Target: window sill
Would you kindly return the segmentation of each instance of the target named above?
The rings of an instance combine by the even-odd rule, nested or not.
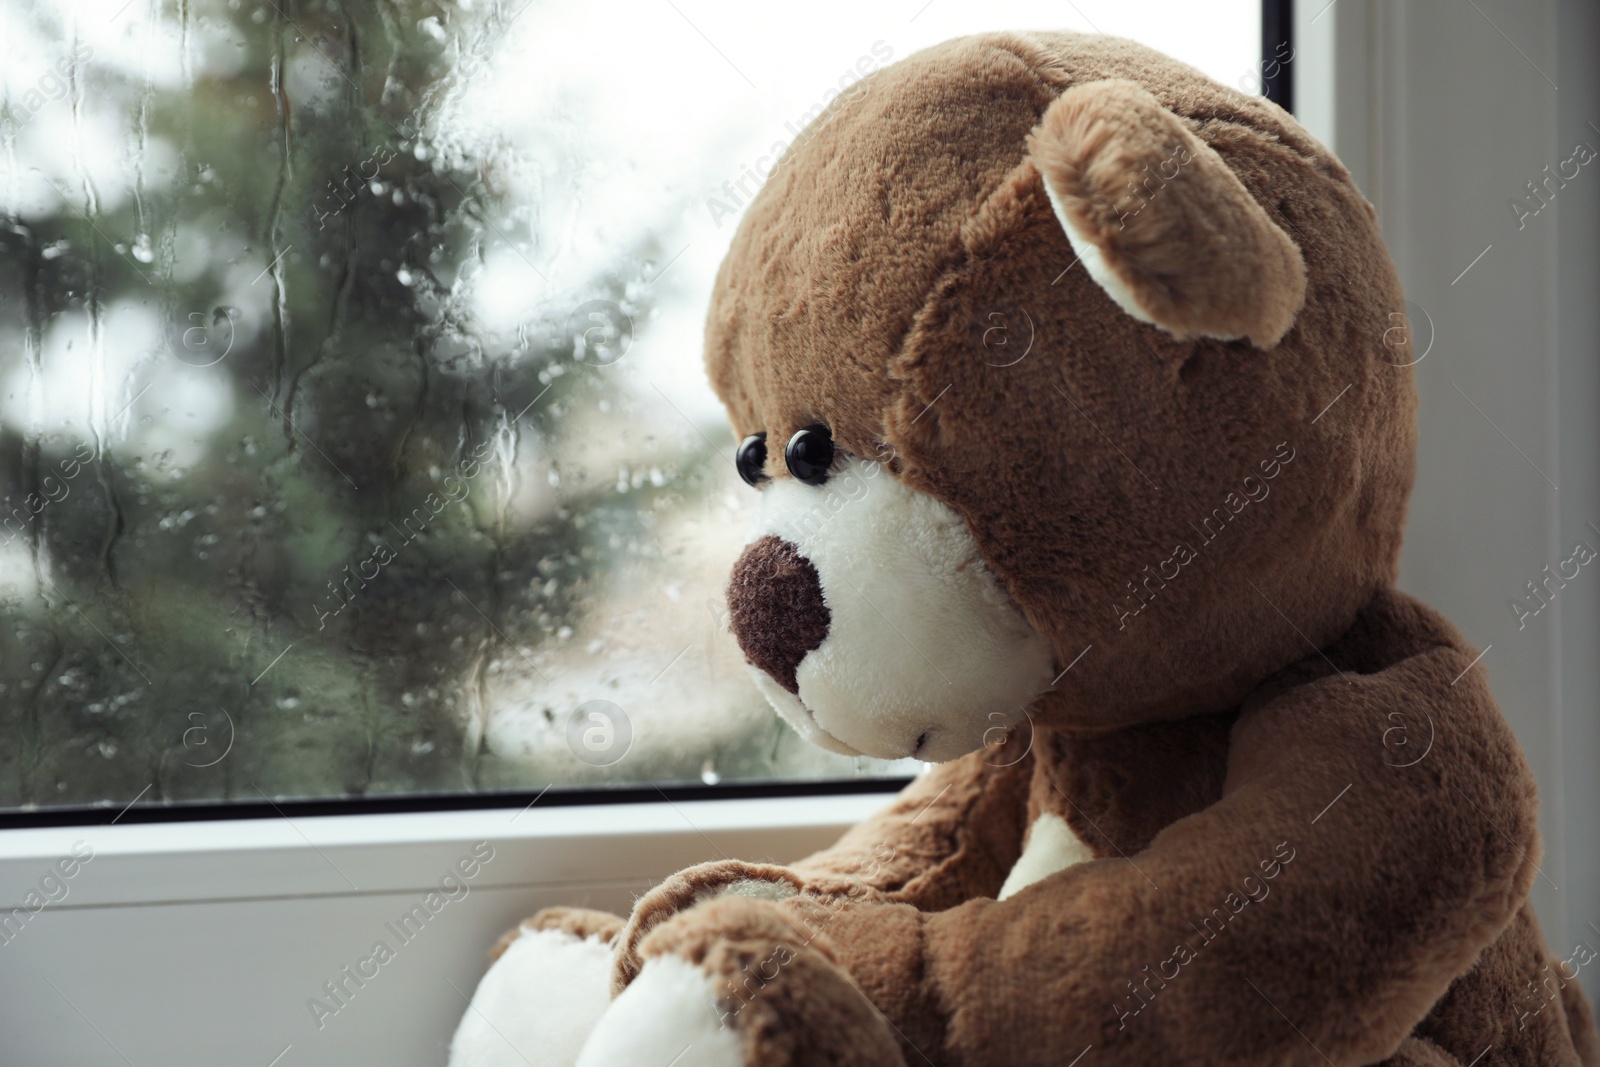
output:
[[[721,855],[785,863],[823,846],[891,799],[878,792],[861,794],[299,818],[21,829],[0,834],[0,898],[9,915],[32,891],[59,896],[0,939],[0,974],[9,976],[0,1025],[18,1062],[244,1063],[263,1067],[377,1061],[401,1067],[441,1064],[452,1031],[500,933],[541,907],[564,903],[626,912],[634,896],[677,869]],[[323,988],[383,940],[396,954],[330,1017],[312,1011],[313,998],[334,1006]],[[94,854],[67,879],[43,882],[75,845]],[[394,926],[419,905],[433,913],[425,920]]]

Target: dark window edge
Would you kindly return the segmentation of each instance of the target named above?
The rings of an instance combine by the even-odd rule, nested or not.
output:
[[[1263,0],[1261,24],[1261,80],[1265,97],[1292,113],[1294,109],[1293,78],[1294,36],[1294,0]]]
[[[784,781],[706,785],[677,785],[560,789],[483,793],[407,794],[394,796],[300,799],[237,802],[221,801],[122,804],[114,803],[0,812],[0,830],[46,827],[143,824],[248,819],[293,818],[499,809],[536,806],[540,808],[713,800],[824,797],[857,794],[886,794],[898,791],[912,780],[905,777],[812,781]]]

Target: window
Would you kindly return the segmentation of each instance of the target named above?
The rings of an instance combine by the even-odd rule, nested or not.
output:
[[[758,697],[724,624],[721,591],[752,497],[735,475],[730,434],[700,369],[699,329],[711,276],[772,152],[861,74],[950,36],[998,27],[1057,26],[1135,36],[1251,92],[1263,82],[1258,4],[1153,2],[823,4],[796,11],[732,3],[456,4],[229,0],[61,2],[0,12],[8,52],[0,127],[0,629],[0,810],[474,793],[647,783],[815,780],[905,773],[906,768],[830,756],[793,737]]]

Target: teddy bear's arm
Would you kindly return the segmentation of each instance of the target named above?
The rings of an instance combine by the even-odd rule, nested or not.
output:
[[[1095,1047],[1097,1063],[1374,1063],[1392,1054],[1433,1003],[1510,921],[1537,875],[1533,781],[1467,650],[1435,647],[1373,674],[1335,674],[1298,686],[1242,713],[1236,725],[1223,797],[1216,805],[1169,826],[1139,855],[1077,864],[1003,901],[978,899],[932,914],[894,903],[835,908],[817,938],[902,1033],[932,1035],[952,1062],[974,1065],[1061,1062],[1059,1052]],[[1401,760],[1389,734],[1403,721],[1418,740]]]
[[[639,899],[617,938],[613,990],[619,992],[636,977],[643,962],[639,947],[651,931],[682,913],[723,896],[775,901],[798,897],[803,901],[871,900],[931,909],[948,907],[979,895],[995,895],[1020,853],[1026,815],[1028,782],[1034,765],[1031,754],[1002,763],[988,749],[936,767],[905,788],[884,810],[848,831],[838,843],[789,867],[726,859],[699,864],[671,876]]]
[[[1031,755],[1002,762],[994,753],[1011,749],[1011,742],[937,766],[907,787],[880,813],[852,828],[833,846],[795,863],[792,868],[809,890],[821,893],[849,892],[864,885],[885,899],[931,910],[949,907],[977,896],[995,896],[1021,852],[1028,807],[1028,788],[1034,765]]]

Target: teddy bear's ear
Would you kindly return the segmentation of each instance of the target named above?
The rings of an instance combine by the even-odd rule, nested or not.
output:
[[[1108,80],[1073,86],[1050,106],[1028,140],[1029,153],[1070,242],[1090,275],[1128,315],[1184,338],[1247,339],[1258,348],[1272,348],[1290,328],[1304,301],[1307,274],[1299,247],[1272,219],[1218,154],[1143,88],[1130,81]]]

